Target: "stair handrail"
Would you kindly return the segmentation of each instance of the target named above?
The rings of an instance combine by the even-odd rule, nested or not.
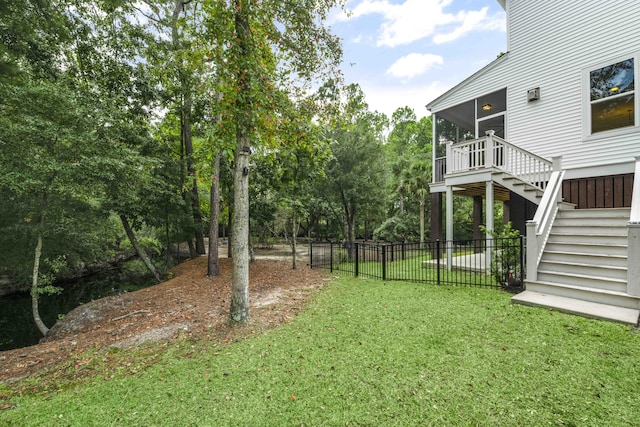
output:
[[[634,182],[632,192],[632,199],[629,224],[640,224],[640,156],[635,157],[635,167]]]
[[[561,168],[561,157],[553,157],[553,172],[552,172],[542,198],[533,219],[527,222],[527,279],[533,281],[537,280],[537,268],[553,224],[559,208],[559,204],[562,200],[562,184],[565,173]]]
[[[487,131],[487,136],[480,138],[452,143],[447,146],[447,173],[463,172],[483,168],[495,168],[519,178],[544,191],[553,169],[553,162],[546,159],[508,142],[502,138],[494,135],[493,131]]]
[[[627,294],[640,297],[640,266],[637,261],[640,257],[640,156],[635,157],[635,170],[629,223],[627,226],[627,237],[628,241],[627,246]]]

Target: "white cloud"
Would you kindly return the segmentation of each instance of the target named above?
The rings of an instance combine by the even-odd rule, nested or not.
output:
[[[392,3],[388,0],[363,0],[351,7],[351,13],[338,16],[338,20],[355,19],[365,15],[374,14],[381,14],[383,19],[376,45],[392,47],[411,43],[415,41],[433,36],[436,43],[450,42],[473,30],[480,29],[502,30],[506,27],[504,13],[491,17],[487,17],[488,7],[475,11],[468,11],[462,10],[455,14],[445,12],[446,8],[451,4],[453,0],[406,0],[401,4]],[[441,33],[442,28],[449,31]]]
[[[482,28],[482,23],[485,21],[488,8],[486,7],[479,11],[470,11],[461,16],[461,24],[448,33],[444,34],[436,34],[433,38],[434,43],[439,44],[450,42],[459,38],[465,34],[475,29]]]
[[[396,77],[404,78],[408,79],[425,73],[433,66],[443,64],[443,59],[441,56],[430,54],[422,54],[412,53],[399,59],[387,70],[387,74],[390,74]]]

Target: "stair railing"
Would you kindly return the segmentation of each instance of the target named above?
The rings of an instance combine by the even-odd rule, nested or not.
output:
[[[537,269],[560,204],[558,203],[562,201],[562,183],[565,173],[561,168],[561,157],[554,157],[552,162],[553,166],[553,171],[550,176],[542,198],[533,219],[527,222],[527,279],[533,281],[537,280]]]
[[[627,228],[628,237],[627,270],[627,292],[629,295],[640,296],[640,263],[637,262],[640,257],[640,156],[635,158],[635,169],[631,208],[630,215],[630,219]]]
[[[486,137],[453,143],[447,145],[446,173],[462,172],[484,168],[496,168],[519,178],[544,191],[553,169],[552,162],[512,144],[488,131]]]

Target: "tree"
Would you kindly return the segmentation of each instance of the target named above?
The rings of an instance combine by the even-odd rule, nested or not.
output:
[[[0,164],[3,171],[2,186],[16,202],[12,207],[14,211],[9,217],[22,218],[21,222],[12,224],[15,232],[25,235],[21,244],[30,244],[33,249],[32,292],[34,319],[44,336],[48,330],[40,319],[38,311],[38,298],[40,293],[53,290],[48,286],[52,281],[53,275],[41,276],[42,268],[46,266],[49,272],[55,273],[72,259],[67,251],[83,249],[81,230],[86,230],[94,215],[98,215],[97,200],[92,191],[99,184],[92,180],[89,170],[99,162],[94,161],[99,150],[95,143],[95,135],[91,130],[92,102],[60,82],[32,81],[2,93],[2,114],[0,118],[0,143],[1,147]]]
[[[177,99],[180,118],[181,150],[183,149],[186,162],[186,168],[189,190],[185,194],[192,212],[195,229],[196,254],[205,254],[202,214],[200,210],[200,203],[198,191],[198,182],[196,178],[196,171],[192,135],[193,84],[195,79],[197,66],[202,64],[202,58],[196,57],[194,62],[187,57],[191,52],[188,40],[185,40],[184,33],[179,30],[181,12],[186,12],[186,6],[192,0],[175,0],[174,8],[171,21],[171,33],[172,45],[176,59],[174,63],[178,81],[179,81]]]
[[[126,2],[116,1],[103,4],[104,9],[86,8],[78,11],[78,15],[85,24],[85,38],[81,39],[75,53],[76,61],[69,69],[82,84],[79,89],[89,92],[102,100],[94,118],[97,138],[101,147],[107,147],[99,158],[103,163],[102,167],[91,173],[101,183],[106,200],[101,204],[105,212],[112,212],[117,215],[133,248],[158,283],[161,279],[159,272],[135,234],[135,229],[145,224],[157,225],[162,202],[172,199],[166,190],[166,186],[156,168],[160,161],[160,153],[151,141],[151,112],[158,103],[157,91],[152,87],[150,68],[139,59],[151,39],[142,27],[129,17],[133,10]]]
[[[218,249],[218,242],[220,215],[220,149],[215,150],[214,170],[211,183],[210,198],[209,246],[208,257],[208,261],[207,276],[211,277],[219,275],[219,267],[218,260],[219,256]]]
[[[94,218],[96,200],[88,187],[94,182],[85,179],[86,167],[96,155],[90,117],[94,115],[92,100],[81,91],[76,91],[66,67],[72,59],[67,53],[73,42],[70,35],[75,27],[75,16],[69,12],[65,1],[54,1],[49,2],[27,1],[20,4],[8,3],[0,6],[0,68],[3,78],[0,82],[0,168],[3,172],[0,182],[1,192],[13,203],[3,207],[9,221],[1,224],[3,229],[1,240],[17,243],[11,246],[19,255],[32,249],[31,290],[34,321],[44,336],[48,330],[39,315],[39,294],[56,290],[50,286],[55,274],[68,267],[71,262],[86,260],[87,255],[72,258],[73,251],[68,251],[70,242],[82,250],[82,240],[76,240]],[[86,215],[83,219],[76,214],[76,210],[84,211]],[[20,269],[19,263],[6,268]]]
[[[420,225],[419,236],[420,243],[423,244],[425,240],[425,213],[427,201],[427,197],[429,193],[429,185],[431,182],[431,163],[430,159],[420,159],[412,161],[408,168],[403,171],[404,181],[409,194],[414,194],[419,202],[419,221]]]
[[[393,114],[391,121],[392,127],[385,149],[391,168],[389,193],[394,195],[389,212],[390,218],[382,227],[376,230],[376,236],[383,236],[387,239],[400,236],[404,239],[417,237],[420,241],[424,243],[426,224],[425,217],[429,204],[428,194],[429,190],[428,186],[431,181],[431,161],[432,157],[431,124],[431,118],[416,119],[415,113],[408,107],[398,108]],[[419,232],[415,228],[417,215],[419,222]],[[393,230],[401,230],[401,233]]]
[[[297,239],[301,219],[306,217],[307,208],[313,204],[313,199],[310,185],[313,180],[323,176],[323,168],[329,159],[330,153],[328,145],[319,145],[316,141],[320,140],[317,127],[309,122],[303,127],[301,123],[293,124],[294,128],[287,133],[292,139],[281,151],[281,159],[284,166],[281,191],[284,210],[288,213],[287,218],[290,225],[290,242],[292,254],[292,269],[296,269],[297,253]]]
[[[232,225],[233,277],[230,319],[232,323],[246,323],[249,319],[248,269],[249,231],[249,158],[253,141],[260,137],[263,144],[275,143],[277,139],[269,136],[276,133],[280,100],[282,95],[293,96],[303,93],[318,74],[333,70],[339,62],[341,54],[339,42],[322,24],[329,11],[338,1],[318,2],[314,0],[267,0],[260,2],[245,0],[234,0],[229,3],[212,0],[206,3],[208,32],[217,41],[212,47],[211,58],[216,61],[215,69],[223,99],[222,122],[235,129],[234,166],[234,204]]]
[[[192,258],[205,253],[204,231],[197,172],[197,162],[194,147],[194,129],[203,118],[198,112],[201,101],[198,96],[200,90],[207,95],[206,78],[209,74],[204,56],[205,51],[201,45],[203,26],[203,11],[200,2],[188,0],[175,0],[171,2],[148,0],[129,4],[116,0],[124,13],[118,20],[125,23],[138,22],[135,29],[145,39],[145,44],[140,47],[138,55],[142,58],[150,71],[149,82],[160,91],[162,102],[162,119],[171,126],[165,137],[170,135],[178,147],[177,154],[180,160],[180,193],[184,201],[183,207],[190,217],[187,226],[192,234],[186,238]],[[139,57],[131,60],[138,61]]]
[[[326,196],[335,201],[341,206],[344,228],[343,235],[350,252],[356,237],[357,219],[360,215],[364,221],[368,217],[376,217],[375,213],[384,211],[386,204],[386,185],[387,167],[384,154],[381,129],[386,120],[378,114],[369,112],[361,89],[356,85],[352,85],[347,88],[346,100],[342,114],[338,119],[338,125],[326,133],[331,140],[332,157],[326,169]]]

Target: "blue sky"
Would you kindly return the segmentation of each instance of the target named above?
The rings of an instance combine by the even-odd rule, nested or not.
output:
[[[339,12],[334,13],[329,22],[333,32],[343,39],[344,57],[343,70],[347,83],[358,83],[365,93],[370,109],[384,112],[390,117],[392,112],[405,105],[413,108],[418,118],[428,115],[425,105],[494,59],[501,52],[506,51],[506,15],[497,0],[348,0],[347,5],[350,15]]]

